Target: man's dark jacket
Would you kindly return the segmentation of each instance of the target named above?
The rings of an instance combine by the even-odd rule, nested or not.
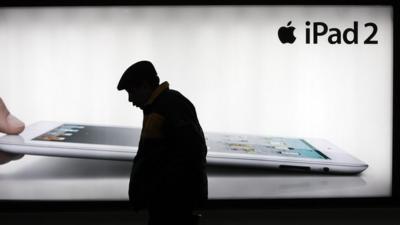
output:
[[[169,89],[168,83],[164,81],[152,94],[148,101],[142,109],[144,114],[143,125],[137,154],[134,159],[129,187],[129,198],[135,209],[144,209],[156,205],[171,206],[176,204],[194,209],[203,207],[208,195],[207,175],[205,170],[207,149],[203,132],[198,120],[194,106],[189,100],[177,91]]]

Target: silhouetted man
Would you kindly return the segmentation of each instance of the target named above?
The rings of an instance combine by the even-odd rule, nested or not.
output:
[[[167,81],[159,85],[159,78],[153,64],[148,61],[141,61],[132,65],[124,72],[118,85],[118,90],[127,90],[129,97],[129,102],[143,110],[143,125],[137,154],[134,158],[129,187],[129,198],[135,210],[147,209],[149,213],[149,224],[196,224],[198,217],[192,214],[195,209],[203,207],[208,195],[207,178],[205,169],[207,149],[203,132],[198,120],[194,106],[187,98],[177,91],[170,89]]]

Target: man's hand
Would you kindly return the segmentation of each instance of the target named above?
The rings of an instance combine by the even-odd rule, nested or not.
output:
[[[0,132],[8,134],[17,134],[21,133],[24,129],[25,127],[24,123],[11,114],[8,110],[5,104],[1,98],[0,99]],[[0,164],[3,164],[9,162],[9,161],[19,159],[23,157],[23,155],[21,154],[15,154],[3,152],[0,149]]]

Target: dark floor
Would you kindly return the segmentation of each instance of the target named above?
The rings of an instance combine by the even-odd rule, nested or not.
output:
[[[237,209],[221,210],[216,209],[204,211],[201,224],[214,225],[228,224],[231,225],[241,224],[248,225],[278,225],[353,225],[357,224],[370,225],[400,225],[400,208],[359,208],[311,209],[283,209],[241,210]],[[146,224],[146,213],[134,213],[127,210],[114,210],[110,211],[104,210],[99,211],[95,211],[39,212],[25,212],[21,213],[15,212],[0,213],[0,225],[28,224],[39,224],[43,225],[52,224],[62,225],[67,224],[71,225],[88,224],[94,224],[98,225],[105,224],[111,224],[115,225],[122,224]]]

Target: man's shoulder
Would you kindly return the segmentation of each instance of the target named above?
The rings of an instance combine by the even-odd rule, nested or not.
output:
[[[190,111],[194,110],[194,107],[190,100],[188,99],[182,94],[178,91],[176,90],[170,89],[165,91],[160,95],[155,104],[155,108],[157,108],[163,111],[173,112],[180,111],[185,111],[189,110]]]
[[[173,89],[169,89],[162,93],[162,95],[160,95],[160,101],[162,102],[179,103],[183,101],[189,101],[185,96],[178,91]]]

